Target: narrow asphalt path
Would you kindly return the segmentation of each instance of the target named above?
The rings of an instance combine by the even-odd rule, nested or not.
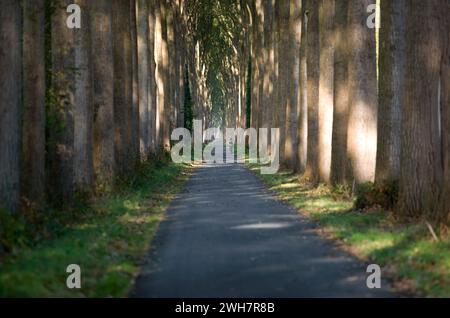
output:
[[[236,165],[204,166],[196,169],[184,189],[172,203],[167,212],[166,218],[160,225],[140,275],[130,296],[137,297],[274,297],[390,297],[396,295],[388,290],[388,284],[383,281],[381,290],[369,290],[366,285],[367,265],[338,249],[332,242],[317,235],[314,230],[314,224],[291,208],[273,198],[259,179],[243,166]]]

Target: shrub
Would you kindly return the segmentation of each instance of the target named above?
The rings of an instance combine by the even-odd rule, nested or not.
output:
[[[388,210],[392,210],[397,202],[398,194],[398,183],[393,181],[382,184],[377,184],[370,182],[361,185],[357,188],[356,192],[355,209],[364,209],[369,207],[378,206]]]

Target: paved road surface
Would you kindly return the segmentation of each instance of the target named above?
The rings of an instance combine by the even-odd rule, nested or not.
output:
[[[141,273],[130,296],[135,297],[347,297],[390,297],[395,295],[388,290],[388,284],[383,281],[381,290],[371,290],[366,287],[366,265],[339,250],[329,241],[314,233],[314,225],[291,208],[273,198],[265,189],[261,181],[243,166],[237,165],[207,166],[198,167],[184,189],[172,203],[168,210],[166,219],[161,223]]]

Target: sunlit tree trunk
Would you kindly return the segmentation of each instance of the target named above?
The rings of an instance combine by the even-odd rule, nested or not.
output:
[[[0,103],[0,144],[2,148],[0,152],[0,208],[4,208],[14,211],[18,208],[19,190],[19,174],[20,140],[19,113],[21,102],[20,98],[22,85],[21,70],[21,13],[20,2],[15,0],[6,0],[1,2],[0,19],[0,90],[1,94]]]
[[[252,84],[251,113],[251,128],[258,128],[258,122],[259,110],[260,100],[259,102],[260,94],[260,64],[258,60],[259,56],[259,48],[260,44],[258,40],[258,34],[260,31],[260,25],[261,21],[258,10],[259,6],[257,8],[257,2],[252,3],[252,28],[251,49],[252,67],[253,65],[252,74]]]
[[[299,108],[298,117],[298,129],[297,136],[298,140],[297,157],[297,164],[295,172],[300,173],[304,173],[306,169],[307,157],[308,122],[308,100],[307,96],[308,92],[307,85],[307,43],[308,21],[306,9],[306,0],[302,0],[302,21],[300,46],[299,57],[299,81],[298,104]]]
[[[402,128],[400,172],[398,212],[405,217],[418,217],[423,216],[436,218],[437,199],[442,185],[442,159],[440,131],[440,89],[440,81],[442,61],[443,57],[448,60],[448,55],[444,46],[448,40],[448,29],[442,29],[447,23],[448,19],[447,0],[430,1],[409,0],[406,4],[405,12],[406,20],[406,53],[404,97],[402,104]],[[443,35],[447,34],[445,41]],[[444,108],[449,108],[447,103]]]
[[[149,154],[150,144],[149,139],[150,119],[149,108],[148,108],[150,93],[149,95],[150,84],[149,45],[149,25],[148,20],[149,12],[148,8],[149,0],[136,0],[137,24],[137,35],[138,57],[138,73],[139,95],[139,111],[140,153],[141,159],[145,160]]]
[[[267,114],[266,111],[267,107],[264,103],[267,98],[267,93],[264,89],[264,79],[266,71],[264,57],[265,53],[264,40],[264,30],[265,20],[264,9],[262,0],[256,0],[256,16],[255,20],[257,24],[255,42],[256,40],[255,62],[257,65],[257,70],[258,70],[256,87],[257,93],[257,104],[256,121],[255,128],[262,128],[265,123]]]
[[[320,0],[319,9],[319,33],[320,59],[319,92],[319,177],[321,182],[330,183],[331,154],[333,118],[334,99],[333,101],[334,83],[334,22],[335,0]]]
[[[347,178],[346,173],[348,165],[347,148],[347,135],[349,107],[348,95],[349,91],[348,72],[348,61],[350,48],[347,41],[349,32],[347,24],[348,16],[348,10],[349,0],[336,0],[335,5],[335,21],[334,25],[335,31],[334,75],[334,87],[333,100],[334,104],[332,142],[331,167],[331,183],[335,185],[347,183]]]
[[[168,112],[166,118],[167,122],[168,134],[174,129],[177,119],[176,96],[176,87],[175,70],[176,66],[175,61],[175,54],[174,31],[174,5],[173,0],[165,0],[165,8],[167,43],[167,76],[166,80],[167,82],[168,92],[165,97],[168,98]]]
[[[307,95],[308,107],[308,118],[307,163],[305,176],[309,178],[311,182],[316,183],[319,178],[319,170],[318,161],[319,157],[318,152],[318,145],[319,141],[318,130],[318,104],[319,100],[318,96],[319,90],[319,72],[320,66],[319,59],[320,55],[319,42],[319,3],[315,0],[306,0],[306,7],[308,20],[307,39],[307,75],[308,79],[307,83],[308,97]]]
[[[112,38],[112,9],[110,0],[97,0],[92,2],[90,10],[92,74],[93,80],[92,88],[93,92],[93,105],[94,109],[93,120],[93,160],[96,185],[100,190],[111,183],[114,175],[115,152],[114,151],[114,79],[113,47]]]
[[[161,58],[160,63],[162,79],[162,84],[164,88],[164,104],[160,106],[162,106],[161,114],[162,138],[162,145],[164,150],[168,151],[170,148],[170,138],[169,134],[170,126],[171,104],[171,100],[170,96],[171,92],[170,87],[169,55],[168,32],[168,25],[167,21],[168,11],[169,10],[167,0],[163,0],[160,2],[161,14]]]
[[[379,95],[378,99],[379,103],[378,116],[378,140],[376,170],[376,179],[377,183],[381,183],[393,181],[398,181],[400,168],[401,132],[401,107],[404,93],[405,49],[405,15],[404,17],[405,0],[400,0],[396,1],[381,1],[381,20],[380,39],[379,62]]]
[[[299,63],[299,57],[301,34],[301,0],[297,0],[295,1],[290,1],[289,16],[289,43],[287,44],[288,52],[288,66],[286,83],[288,86],[286,113],[286,143],[285,147],[286,165],[290,170],[295,170],[297,165],[297,155],[298,141],[297,137],[298,123],[298,113],[299,109],[298,105],[299,83],[300,70]]]
[[[149,13],[148,17],[149,33],[148,43],[149,55],[149,92],[148,101],[149,127],[148,132],[149,134],[148,139],[150,143],[150,150],[152,154],[156,153],[157,134],[156,129],[157,98],[156,72],[155,53],[156,53],[155,46],[155,3],[153,0],[149,0],[148,3]]]
[[[46,89],[45,80],[45,4],[44,0],[25,0],[23,3],[23,102],[22,125],[22,147],[21,170],[21,195],[27,204],[37,205],[38,207],[43,205],[45,196],[45,93]],[[5,71],[2,64],[1,69]]]
[[[348,153],[351,165],[351,173],[356,185],[370,181],[374,181],[377,143],[377,94],[376,59],[375,28],[370,29],[367,25],[367,7],[374,1],[368,0],[351,0],[349,3],[349,44],[351,48],[349,60],[349,81],[350,85],[349,94],[349,114],[347,143]]]
[[[161,7],[160,0],[156,1],[155,2],[154,10],[155,14],[155,47],[154,45],[155,53],[155,71],[156,89],[157,97],[156,101],[155,118],[156,148],[158,152],[163,149],[162,132],[162,124],[161,124],[164,107],[164,94],[162,58],[161,52],[162,44],[162,26]]]
[[[94,175],[93,168],[93,155],[92,151],[93,145],[93,123],[92,76],[90,54],[91,34],[90,29],[88,4],[88,0],[77,0],[76,3],[80,6],[82,14],[81,17],[81,28],[75,31],[75,65],[76,69],[75,84],[74,130],[74,174],[76,189],[79,192],[87,193],[92,189]]]

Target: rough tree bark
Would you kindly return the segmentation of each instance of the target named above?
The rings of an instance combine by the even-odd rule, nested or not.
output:
[[[254,127],[259,129],[264,127],[266,114],[265,112],[267,108],[264,102],[267,97],[267,93],[264,89],[264,79],[266,71],[265,67],[264,58],[265,52],[263,32],[264,34],[265,17],[263,3],[261,0],[255,0],[256,10],[256,16],[255,20],[257,24],[255,39],[256,43],[255,48],[255,63],[256,63],[258,72],[257,77],[257,81],[255,85],[257,97],[257,112],[255,113],[256,123]]]
[[[291,155],[292,150],[291,143],[292,142],[291,135],[286,133],[291,130],[288,121],[291,117],[291,109],[289,103],[289,73],[291,65],[290,64],[290,41],[291,39],[289,34],[290,12],[290,2],[288,1],[278,0],[278,25],[279,35],[278,50],[279,64],[278,83],[279,87],[278,96],[278,104],[280,136],[280,164],[286,167],[291,168],[287,155]]]
[[[150,143],[150,152],[154,154],[156,151],[156,144],[157,140],[156,125],[157,99],[156,73],[155,52],[155,1],[148,1],[149,10],[148,21],[149,36],[148,40],[149,56],[149,68],[150,72],[149,81],[149,95],[148,99],[149,128],[148,132],[149,134],[148,139]]]
[[[308,118],[307,163],[305,175],[312,183],[318,182],[319,175],[318,158],[319,160],[318,149],[319,138],[318,131],[318,104],[319,100],[318,96],[319,90],[319,73],[320,67],[319,58],[320,54],[319,43],[319,3],[315,0],[306,0],[306,6],[308,22],[307,40],[307,74],[308,78],[307,85],[308,94],[307,98],[308,104]]]
[[[160,3],[160,24],[161,28],[160,55],[158,63],[158,68],[161,77],[158,83],[163,89],[161,92],[160,118],[162,138],[162,144],[163,150],[167,151],[170,150],[170,138],[169,134],[170,126],[169,122],[171,107],[169,75],[169,58],[168,43],[167,20],[167,13],[168,7],[167,0],[162,0]]]
[[[285,152],[287,168],[295,170],[297,166],[297,155],[298,141],[297,137],[298,123],[298,115],[299,109],[298,105],[299,83],[300,70],[299,63],[299,57],[301,34],[301,0],[290,1],[289,28],[288,61],[288,76],[287,80],[288,90],[287,99],[286,141]]]
[[[162,125],[161,121],[164,109],[164,97],[163,72],[162,47],[162,28],[161,5],[159,0],[154,3],[155,21],[155,74],[156,84],[157,100],[155,116],[155,129],[156,137],[155,135],[156,147],[157,151],[163,150],[162,131]]]
[[[380,38],[379,61],[378,130],[378,142],[376,166],[376,182],[381,184],[387,182],[398,181],[400,168],[401,132],[401,108],[404,91],[404,77],[406,53],[405,50],[405,15],[404,17],[405,0],[399,0],[395,1],[381,1],[381,21]]]
[[[319,93],[319,123],[318,127],[319,131],[319,178],[321,182],[330,183],[331,156],[333,116],[334,69],[334,24],[335,0],[321,0],[319,4],[319,36],[320,58]]]
[[[450,25],[450,6],[448,3],[446,10],[442,10],[441,30],[442,40],[444,47],[441,65],[441,73],[440,77],[441,81],[440,90],[441,124],[441,128],[443,168],[443,185],[441,188],[438,211],[438,219],[448,224],[450,221],[450,144],[450,39],[449,35]]]
[[[19,173],[20,141],[19,112],[21,101],[20,97],[22,85],[21,66],[21,11],[20,2],[15,0],[4,0],[0,12],[0,90],[1,94],[0,103],[0,144],[3,148],[0,152],[0,208],[4,208],[13,211],[17,210],[18,206],[19,192]]]
[[[176,97],[175,62],[174,23],[174,4],[172,0],[166,0],[165,5],[166,28],[167,44],[167,79],[166,77],[168,91],[166,97],[168,100],[168,109],[169,111],[166,117],[168,128],[169,135],[175,127],[177,119]]]
[[[140,124],[139,109],[140,105],[139,82],[138,48],[137,37],[137,25],[136,4],[136,0],[130,0],[129,9],[129,26],[131,43],[132,87],[131,122],[130,120],[131,136],[130,150],[131,158],[130,158],[132,165],[130,168],[134,168],[136,164],[140,161]]]
[[[93,144],[93,121],[92,78],[90,54],[91,34],[90,30],[88,0],[77,0],[76,3],[80,6],[82,14],[81,17],[81,28],[75,31],[75,65],[76,69],[75,82],[75,93],[74,100],[75,104],[74,111],[74,180],[77,191],[85,193],[91,191],[94,177],[92,152]]]
[[[334,102],[332,143],[331,166],[331,183],[335,185],[344,184],[348,181],[346,174],[348,165],[347,148],[348,108],[349,104],[348,95],[349,90],[348,75],[348,67],[349,47],[347,41],[349,31],[347,25],[349,0],[336,0],[335,15],[335,39],[334,70]]]
[[[301,34],[299,56],[299,82],[298,103],[299,109],[298,114],[298,127],[297,136],[298,140],[297,157],[297,164],[295,170],[298,173],[304,173],[306,169],[307,155],[308,118],[307,79],[307,43],[308,21],[306,10],[306,0],[302,0]]]
[[[21,170],[21,197],[25,200],[27,204],[31,204],[41,207],[45,200],[45,93],[46,89],[45,76],[45,4],[44,0],[25,0],[23,3],[23,102],[22,125],[22,147]]]
[[[138,61],[138,73],[139,95],[139,114],[140,156],[142,160],[148,159],[147,158],[150,146],[149,138],[150,120],[149,107],[148,109],[149,100],[150,76],[149,53],[149,27],[148,18],[149,12],[148,8],[149,0],[136,0],[137,24],[137,39]]]
[[[447,14],[448,20],[448,11],[442,10],[448,5],[446,0],[430,1],[408,0],[406,4],[406,56],[404,96],[402,107],[402,147],[401,151],[398,211],[403,217],[423,217],[436,218],[437,199],[442,185],[442,166],[439,115],[440,104],[439,95],[442,60],[445,51],[442,33],[443,14]],[[448,38],[448,28],[445,32]]]
[[[101,189],[109,185],[112,181],[114,174],[115,155],[114,146],[114,79],[113,44],[112,40],[113,36],[112,31],[112,8],[110,0],[95,0],[91,5],[90,20],[91,18],[91,48],[93,87],[93,161],[96,187]]]
[[[347,145],[348,155],[350,160],[352,177],[357,185],[370,181],[374,181],[377,141],[377,93],[376,60],[375,28],[372,29],[367,26],[367,7],[373,2],[370,0],[351,0],[349,3],[349,44],[351,48],[349,60],[349,81],[350,85],[349,94],[349,112]]]
[[[258,33],[261,32],[260,27],[261,23],[258,9],[257,2],[252,2],[251,6],[252,18],[251,50],[252,67],[252,84],[251,107],[251,127],[258,129],[258,121],[260,101],[259,99],[260,97],[260,64],[258,60],[259,56],[259,48],[260,44],[258,40]]]
[[[52,202],[57,205],[70,205],[73,199],[74,189],[74,113],[75,89],[74,85],[76,73],[75,56],[75,44],[74,31],[66,26],[67,13],[65,9],[73,2],[68,0],[60,1],[55,0],[53,3],[55,10],[52,16],[51,38],[52,68],[52,86],[51,90],[53,97],[51,104],[47,107],[51,121],[48,128],[48,175],[49,197]]]
[[[114,116],[115,138],[115,168],[118,175],[125,175],[133,165],[132,144],[132,130],[131,126],[132,122],[133,102],[133,89],[132,60],[130,22],[130,2],[121,0],[112,0],[113,30],[114,86]]]
[[[273,24],[274,14],[273,1],[263,1],[264,17],[264,29],[263,33],[264,49],[264,63],[265,67],[264,80],[264,95],[263,104],[265,108],[263,128],[269,128],[274,127],[273,118],[274,98],[274,79],[275,69],[274,60],[274,50],[273,41],[274,37]]]

